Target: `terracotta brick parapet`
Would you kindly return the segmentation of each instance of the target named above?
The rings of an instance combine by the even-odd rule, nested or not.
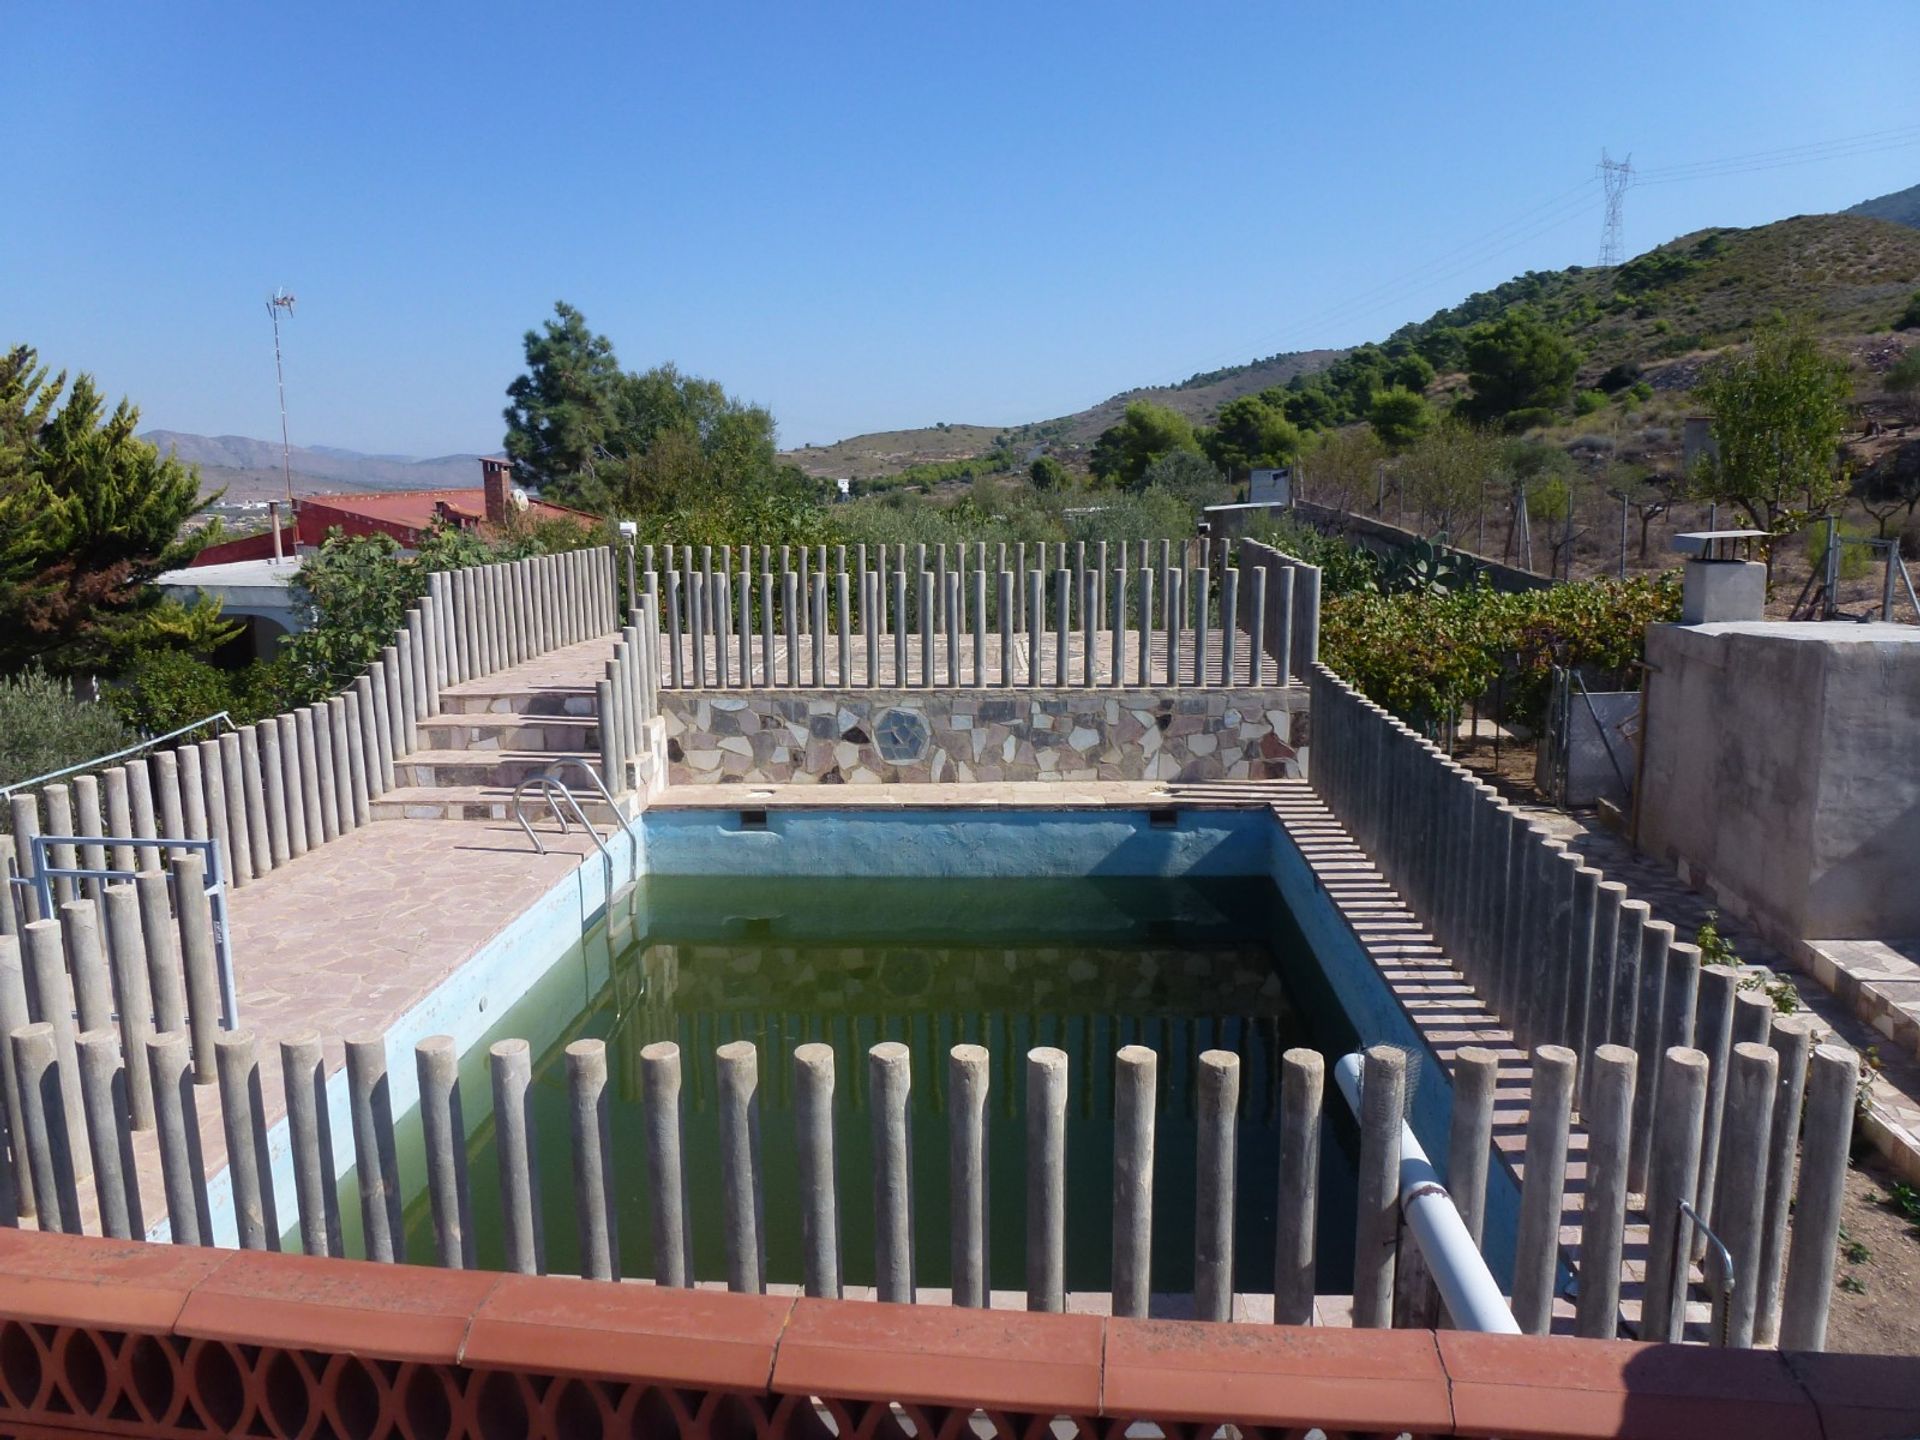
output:
[[[1122,1434],[1132,1422],[1156,1422],[1166,1434],[1209,1433],[1222,1422],[1263,1433],[1303,1430],[1523,1437],[1890,1437],[1914,1433],[1920,1410],[1920,1361],[1422,1331],[1361,1331],[1157,1321],[767,1297],[175,1247],[0,1230],[0,1426],[10,1433],[169,1436],[215,1433],[382,1435],[818,1435],[823,1411],[845,1435],[875,1433],[895,1405],[926,1435],[960,1435],[978,1410],[1005,1436],[1039,1434],[1054,1417],[1069,1417],[1086,1436]]]

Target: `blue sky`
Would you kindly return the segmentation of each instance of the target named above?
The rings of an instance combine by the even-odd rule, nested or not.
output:
[[[146,426],[268,437],[278,431],[265,294],[282,284],[300,296],[286,339],[293,440],[418,455],[494,448],[522,334],[563,297],[582,308],[631,369],[671,359],[775,410],[784,444],[939,422],[1013,423],[1068,412],[1123,389],[1285,349],[1357,343],[1520,271],[1595,260],[1602,207],[1592,171],[1603,145],[1648,171],[1880,133],[1796,166],[1727,165],[1626,195],[1629,254],[1692,229],[1832,209],[1920,181],[1920,101],[1907,58],[1920,53],[1920,5],[1741,3],[1381,5],[388,5],[14,4],[0,6],[0,94],[10,141],[0,225],[0,344],[24,340],[142,404]]]

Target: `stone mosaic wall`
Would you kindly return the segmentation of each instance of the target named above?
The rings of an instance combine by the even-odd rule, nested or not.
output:
[[[1252,690],[1100,691],[1096,690],[773,692],[663,691],[660,696],[667,738],[670,783],[834,783],[1267,779],[1299,775],[1306,738],[1307,692],[1304,687]]]

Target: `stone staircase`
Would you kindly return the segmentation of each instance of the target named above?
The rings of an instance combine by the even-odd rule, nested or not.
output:
[[[503,820],[511,818],[513,789],[528,778],[550,773],[568,786],[591,821],[604,825],[614,819],[579,766],[562,762],[580,760],[598,775],[602,765],[593,676],[604,662],[608,645],[575,646],[579,663],[556,669],[551,657],[441,690],[442,714],[418,721],[419,748],[394,763],[396,787],[371,803],[373,818]],[[630,816],[637,808],[633,776],[624,784],[607,783],[622,811]],[[523,802],[529,821],[551,823],[551,812],[535,791],[529,791]]]

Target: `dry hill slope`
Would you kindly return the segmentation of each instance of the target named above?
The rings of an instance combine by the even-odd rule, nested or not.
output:
[[[1297,374],[1319,369],[1345,352],[1337,349],[1288,353],[1196,376],[1177,385],[1145,387],[1120,393],[1082,411],[1051,420],[1015,426],[944,425],[855,436],[832,444],[785,452],[782,456],[813,476],[860,478],[895,473],[913,464],[973,457],[1007,443],[1023,454],[1034,446],[1085,447],[1117,420],[1130,400],[1145,399],[1174,408],[1200,422],[1211,418],[1220,405],[1240,396],[1283,384]]]
[[[1436,329],[1469,326],[1526,303],[1575,341],[1584,352],[1583,385],[1620,363],[1662,371],[1670,384],[1689,385],[1699,354],[1746,340],[1755,325],[1778,311],[1804,314],[1826,335],[1853,338],[1887,328],[1920,284],[1920,187],[1864,203],[1845,214],[1800,216],[1749,229],[1707,229],[1678,237],[1616,268],[1582,267],[1526,273],[1395,332],[1395,337],[1414,341]],[[790,452],[787,457],[814,475],[864,477],[896,472],[911,464],[971,457],[1005,443],[1023,455],[1036,444],[1067,452],[1087,447],[1137,397],[1170,406],[1198,421],[1209,420],[1225,401],[1285,383],[1295,375],[1325,368],[1345,351],[1325,350],[1287,354],[1194,377],[1178,385],[1140,388],[1055,420],[1013,427],[944,426],[853,437],[834,445]]]

